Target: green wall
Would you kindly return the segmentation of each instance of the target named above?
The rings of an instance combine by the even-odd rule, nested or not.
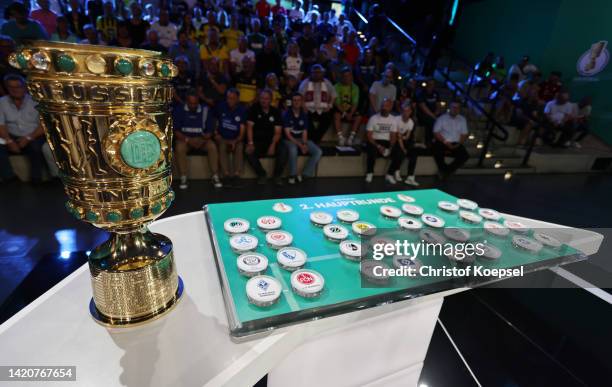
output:
[[[577,101],[585,95],[591,95],[593,99],[593,115],[591,123],[593,132],[612,145],[612,62],[600,73],[591,78],[580,77],[576,70],[576,61],[595,41],[606,40],[610,42],[608,49],[612,51],[612,23],[609,19],[612,14],[612,0],[513,0],[486,0],[479,2],[467,3],[463,5],[454,44],[455,50],[473,63],[479,60],[490,50],[505,57],[507,68],[524,54],[530,54],[532,61],[546,74],[553,69],[563,72],[563,81],[572,91],[572,100]]]

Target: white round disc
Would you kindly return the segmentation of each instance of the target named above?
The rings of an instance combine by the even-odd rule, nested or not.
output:
[[[307,260],[307,256],[305,252],[299,248],[291,247],[287,247],[280,249],[277,253],[277,261],[282,267],[291,269],[300,268],[305,265]]]
[[[349,259],[354,260],[361,260],[362,247],[360,241],[349,240],[345,240],[340,243],[339,248],[342,255]]]
[[[358,212],[353,210],[346,209],[344,210],[340,210],[336,212],[336,216],[339,220],[343,222],[350,223],[357,221],[359,218],[359,214]]]
[[[409,203],[414,202],[415,200],[414,198],[408,195],[402,194],[401,193],[397,195],[398,199],[404,202]]]
[[[270,276],[262,275],[260,276],[256,276],[248,280],[246,286],[246,291],[249,301],[254,304],[260,306],[267,306],[272,304],[279,299],[282,291],[282,287],[279,281]]]
[[[242,273],[249,274],[260,273],[264,272],[267,268],[268,264],[268,259],[263,254],[257,253],[247,253],[240,255],[237,259],[237,266]]]
[[[344,240],[349,236],[349,232],[344,226],[337,224],[331,224],[323,226],[323,231],[326,237],[333,240],[338,241]]]
[[[333,217],[329,214],[325,212],[319,211],[315,211],[310,214],[310,218],[311,222],[315,224],[315,225],[322,226],[332,223],[333,219]]]
[[[487,243],[483,243],[481,247],[482,247],[483,251],[482,255],[477,255],[481,258],[492,260],[496,260],[500,258],[502,254],[501,250],[500,250],[496,247],[492,245]]]
[[[424,214],[421,216],[421,220],[427,225],[431,227],[440,228],[444,226],[445,225],[445,221],[441,218],[437,216],[430,214]]]
[[[352,224],[352,229],[355,234],[360,235],[372,235],[376,233],[376,226],[371,223],[362,221],[357,221]]]
[[[289,246],[293,242],[293,238],[292,234],[286,231],[280,230],[276,230],[266,233],[266,242],[273,248],[277,249],[283,247]]]
[[[428,243],[437,244],[442,244],[446,242],[446,240],[443,236],[436,232],[431,230],[424,229],[419,233],[419,237],[424,241]]]
[[[480,208],[478,212],[482,217],[488,220],[496,221],[500,219],[501,215],[496,211],[492,209],[486,208]]]
[[[424,211],[422,207],[415,205],[406,203],[402,205],[402,210],[407,214],[415,216],[420,216]]]
[[[250,229],[250,224],[247,220],[240,218],[229,218],[224,223],[224,230],[231,234],[236,234],[245,233]]]
[[[386,205],[384,205],[380,207],[380,212],[383,216],[391,218],[398,218],[401,216],[402,212],[399,208],[392,206]]]
[[[448,227],[444,229],[444,235],[450,239],[451,239],[458,242],[466,242],[470,237],[470,232],[464,229],[459,228],[455,227]]]
[[[462,208],[468,210],[475,210],[478,206],[479,205],[475,202],[467,199],[465,199],[462,198],[457,200],[457,204]]]
[[[231,237],[229,241],[231,247],[234,251],[241,252],[245,252],[253,250],[257,248],[258,244],[258,240],[255,236],[248,234],[236,234]]]
[[[398,223],[399,227],[405,230],[414,231],[422,229],[422,223],[419,221],[415,219],[408,217],[401,217],[398,219]]]
[[[497,222],[490,221],[486,221],[483,225],[486,232],[499,237],[504,237],[508,235],[510,231],[508,228]]]
[[[505,220],[504,222],[504,226],[511,230],[516,232],[519,233],[526,233],[529,231],[529,227],[523,223],[518,221]]]
[[[476,224],[480,223],[483,219],[482,216],[470,211],[466,211],[462,210],[463,211],[459,211],[459,215],[462,220],[467,223]]]
[[[289,205],[282,202],[278,202],[273,205],[273,210],[280,213],[286,213],[291,212],[293,208]]]
[[[281,227],[282,223],[281,219],[275,216],[263,216],[257,219],[257,224],[259,228],[265,231],[278,229]]]
[[[543,248],[542,243],[527,237],[520,235],[516,235],[512,238],[512,242],[514,246],[528,251],[532,253],[537,253]]]
[[[544,245],[553,248],[557,248],[561,247],[562,243],[557,239],[556,238],[544,233],[537,231],[539,232],[534,232],[533,237]]]
[[[443,210],[449,212],[455,212],[459,210],[459,205],[456,204],[448,201],[442,201],[438,202],[438,207]]]
[[[313,270],[305,269],[301,269],[292,273],[290,279],[293,290],[299,295],[306,297],[314,297],[320,294],[324,287],[325,281],[323,276],[319,273]]]

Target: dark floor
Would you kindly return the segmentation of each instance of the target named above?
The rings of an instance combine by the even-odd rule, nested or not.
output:
[[[482,386],[541,386],[608,385],[612,374],[612,339],[608,329],[612,324],[612,310],[609,304],[581,289],[502,289],[491,286],[448,297],[439,318]],[[105,233],[72,218],[64,210],[64,196],[61,183],[38,185],[15,184],[0,186],[0,201],[3,205],[0,214],[0,323],[86,261],[85,251],[104,239]],[[421,188],[439,188],[453,195],[472,199],[485,206],[513,214],[576,227],[596,229],[605,234],[612,225],[612,175],[517,175],[507,182],[499,176],[456,176],[443,183],[432,177],[420,177]],[[208,181],[194,181],[186,191],[178,191],[175,203],[165,216],[199,210],[205,203],[394,190],[401,188],[385,185],[381,178],[368,186],[359,178],[324,178],[293,186],[258,186],[252,181],[245,181],[233,187],[215,191]],[[473,386],[477,384],[439,324],[434,333],[420,382],[432,386]],[[612,288],[612,264],[609,245],[604,242],[603,251],[587,261],[564,266],[567,270],[602,288]],[[555,274],[546,271],[530,274],[542,277],[542,283],[549,283]]]

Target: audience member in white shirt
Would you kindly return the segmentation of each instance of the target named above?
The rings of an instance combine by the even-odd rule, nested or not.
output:
[[[230,53],[230,66],[232,75],[238,74],[242,72],[242,64],[245,57],[248,58],[251,62],[255,62],[256,59],[254,51],[248,49],[248,41],[245,36],[241,36],[238,41],[238,48],[234,49]]]
[[[545,105],[544,112],[547,123],[547,132],[544,139],[556,146],[570,147],[570,140],[573,136],[576,129],[576,118],[578,114],[577,105],[569,101],[569,92],[563,88],[557,93],[556,97]],[[554,140],[560,132],[559,140]]]
[[[380,112],[370,117],[366,127],[367,135],[366,151],[367,157],[367,164],[366,183],[372,182],[374,167],[377,158],[381,157],[388,158],[391,154],[396,140],[397,128],[397,121],[396,117],[390,114],[393,107],[393,100],[389,99],[384,99],[381,105]],[[396,184],[396,181],[392,174],[396,168],[393,161],[384,179],[391,184]]]
[[[158,32],[159,39],[159,43],[163,46],[167,48],[174,44],[177,39],[177,33],[178,29],[174,24],[169,21],[169,11],[163,7],[159,12],[159,19],[153,23],[150,28]]]
[[[463,144],[468,135],[468,130],[466,120],[460,113],[461,106],[459,102],[453,101],[450,105],[449,111],[437,118],[433,130],[435,140],[432,145],[432,150],[434,158],[438,167],[440,177],[444,178],[456,171],[460,167],[468,160],[469,156]],[[445,157],[451,157],[454,159],[450,164],[446,164]]]
[[[412,117],[414,112],[411,100],[405,100],[402,105],[400,115],[396,117],[397,123],[397,141],[393,151],[392,157],[393,161],[394,178],[398,181],[402,180],[400,170],[403,160],[408,158],[408,165],[407,176],[403,183],[417,187],[419,184],[415,179],[414,173],[416,168],[417,160],[418,156],[425,154],[426,149],[415,147],[414,131],[415,123]]]
[[[530,58],[526,55],[522,57],[520,62],[512,65],[508,71],[508,80],[514,74],[519,74],[519,81],[526,79],[529,74],[537,72],[538,68],[533,64],[529,62]]]

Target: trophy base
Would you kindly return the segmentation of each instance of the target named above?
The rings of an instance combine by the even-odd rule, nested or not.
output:
[[[182,297],[184,289],[184,285],[180,275],[178,278],[178,285],[175,296],[170,302],[158,310],[147,315],[136,318],[111,318],[104,315],[97,309],[93,298],[90,300],[89,309],[91,315],[95,322],[103,326],[110,328],[132,327],[142,325],[165,316],[169,312],[178,304]]]

